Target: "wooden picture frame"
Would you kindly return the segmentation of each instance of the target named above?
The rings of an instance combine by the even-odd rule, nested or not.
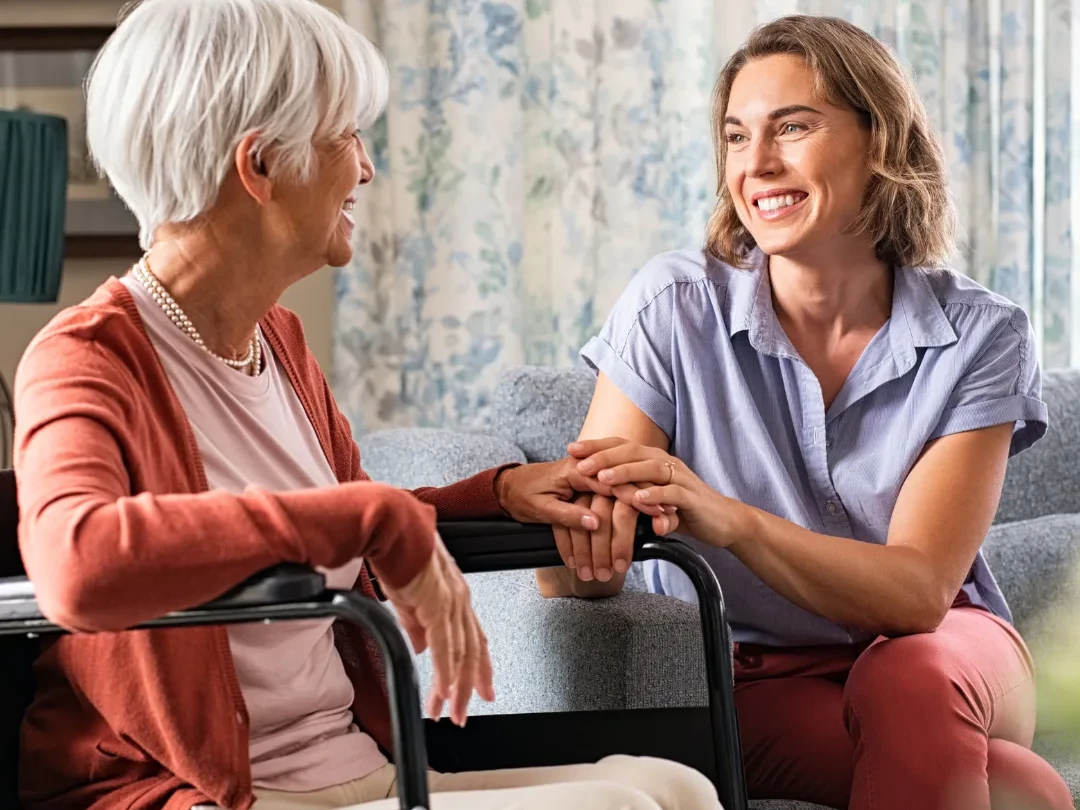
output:
[[[89,163],[85,142],[85,111],[82,82],[94,56],[114,30],[113,26],[52,27],[48,26],[0,26],[0,107],[20,107],[63,116],[69,120],[69,190],[65,252],[66,258],[137,258],[142,252],[139,246],[137,222],[105,181],[99,179]]]

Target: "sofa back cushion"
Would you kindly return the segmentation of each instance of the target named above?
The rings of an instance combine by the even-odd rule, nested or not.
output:
[[[1043,395],[1049,407],[1050,425],[1045,438],[1011,460],[996,522],[1000,523],[1031,519],[1052,514],[1080,513],[1080,370],[1064,370],[1045,373]],[[568,443],[574,441],[587,413],[594,385],[593,373],[586,368],[547,368],[523,366],[511,369],[501,376],[494,398],[492,432],[514,442],[530,461],[546,461],[564,457]]]
[[[530,462],[550,461],[565,457],[567,445],[576,440],[588,410],[595,383],[595,375],[584,367],[554,368],[522,366],[508,370],[501,375],[493,397],[494,405],[491,424],[491,432],[516,443]]]
[[[1080,514],[1060,514],[999,524],[991,528],[983,547],[987,561],[997,578],[1012,612],[1016,626],[1029,641],[1028,634],[1038,634],[1040,620],[1049,615],[1060,616],[1075,615],[1080,595],[1072,592],[1080,581]]]
[[[1030,448],[1010,460],[1005,486],[996,519],[998,523],[1032,519],[1046,515],[1080,513],[1080,370],[1072,369],[1048,372],[1044,375],[1043,396],[1049,410],[1049,426],[1045,437]]]
[[[390,429],[364,435],[357,439],[363,468],[372,479],[405,489],[414,489],[427,486],[446,486],[488,469],[510,463],[524,463],[525,459],[520,449],[512,442],[493,435],[467,433],[435,428],[402,428]]]

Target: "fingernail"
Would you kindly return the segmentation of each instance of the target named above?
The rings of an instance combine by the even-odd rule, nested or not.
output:
[[[645,501],[649,500],[650,495],[650,491],[646,489],[640,489],[635,492],[635,497],[640,500]]]
[[[600,471],[597,476],[600,480],[606,482],[610,481],[613,477],[613,473],[610,469],[606,469]]]
[[[620,559],[615,561],[614,565],[615,569],[619,574],[624,573],[628,570],[629,566],[625,560]]]
[[[599,522],[596,517],[590,515],[582,516],[581,523],[582,527],[586,529],[596,531],[599,527]]]
[[[595,462],[590,460],[580,461],[577,467],[578,470],[581,474],[588,475],[592,474],[595,469]]]
[[[573,556],[569,556],[566,560],[567,567],[571,568],[575,568],[576,564],[575,558]]]
[[[592,578],[592,573],[591,568],[587,566],[583,566],[578,573],[579,578],[585,581],[590,581]]]
[[[661,533],[667,533],[669,530],[669,526],[670,526],[668,518],[665,516],[661,516],[659,519],[661,529]]]
[[[602,582],[606,582],[610,580],[611,576],[610,570],[603,568],[598,568],[596,572],[596,578]]]

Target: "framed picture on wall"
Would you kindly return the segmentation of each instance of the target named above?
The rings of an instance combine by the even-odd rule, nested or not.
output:
[[[47,27],[0,27],[0,108],[22,109],[64,117],[68,122],[68,194],[66,224],[66,256],[71,257],[137,257],[140,253],[136,220],[107,182],[99,177],[90,159],[85,137],[85,103],[83,82],[98,50],[113,30],[109,25],[71,28]]]

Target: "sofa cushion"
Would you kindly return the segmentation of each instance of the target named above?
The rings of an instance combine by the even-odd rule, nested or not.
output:
[[[1070,577],[1080,569],[1080,514],[1064,514],[1002,524],[992,527],[983,546],[983,551],[992,570],[1014,615],[1014,623],[1021,632],[1026,634],[1034,628],[1042,614],[1049,610],[1062,608]]]
[[[1049,426],[1045,437],[1030,448],[1010,460],[1003,492],[996,519],[1000,523],[1022,520],[1053,514],[1080,513],[1080,454],[1077,450],[1080,445],[1080,370],[1061,370],[1047,373],[1044,378],[1043,395],[1049,409]]]
[[[707,690],[699,614],[696,606],[669,597],[633,592],[602,600],[546,599],[539,594],[533,570],[468,575],[475,611],[487,636],[494,669],[496,701],[490,705],[474,697],[469,709],[472,715],[707,706]],[[417,659],[422,694],[426,692],[432,677],[430,655]]]
[[[554,368],[523,366],[508,370],[501,375],[493,397],[494,405],[491,424],[492,432],[514,441],[522,450],[530,462],[549,461],[565,457],[567,445],[577,438],[589,407],[595,382],[594,374],[584,367]]]
[[[386,429],[358,438],[363,468],[372,479],[407,489],[413,489],[424,486],[445,486],[485,470],[508,463],[525,463],[525,456],[513,442],[496,436],[430,428]]]

